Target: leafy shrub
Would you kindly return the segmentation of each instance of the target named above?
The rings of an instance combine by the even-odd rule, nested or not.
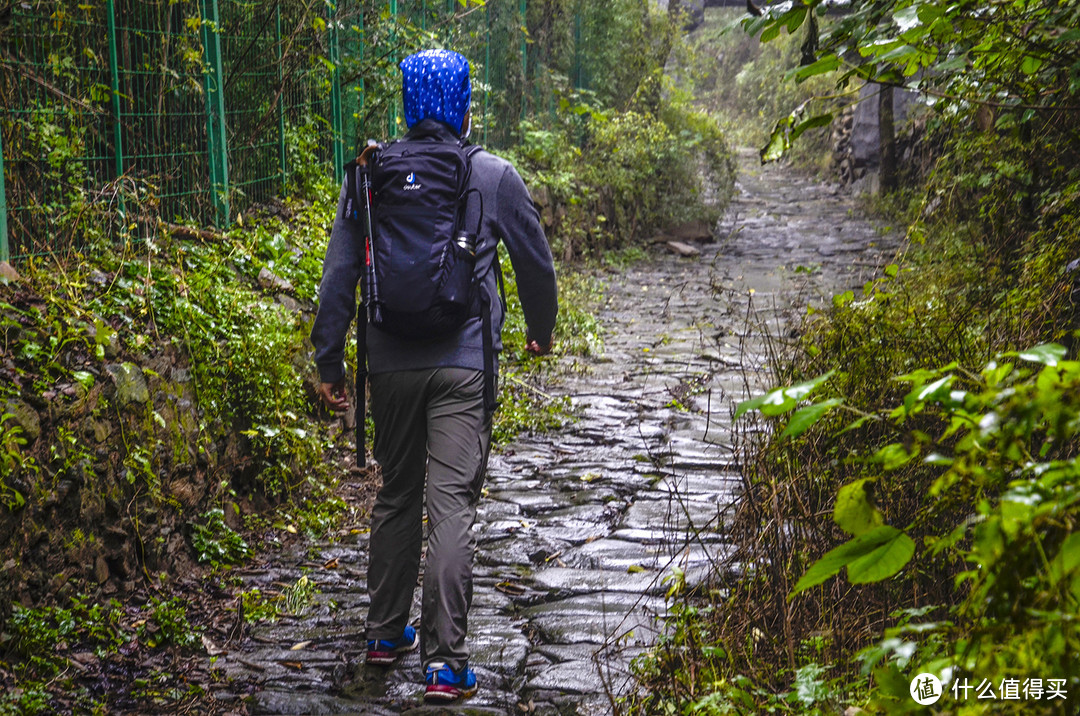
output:
[[[251,550],[247,543],[238,534],[225,524],[223,510],[215,507],[202,515],[203,522],[193,524],[192,545],[195,550],[198,561],[216,566],[241,562],[251,554]]]
[[[684,96],[674,92],[654,111],[647,101],[652,87],[665,84],[659,75],[643,79],[638,99],[623,111],[604,110],[591,104],[588,94],[567,91],[560,100],[556,126],[542,127],[530,122],[523,123],[523,144],[509,153],[532,191],[549,195],[554,213],[561,217],[552,236],[556,251],[564,257],[593,256],[648,238],[655,230],[694,219],[714,224],[729,201],[734,185],[734,164],[721,131],[709,117],[693,109]]]
[[[186,605],[180,596],[167,599],[152,597],[149,604],[151,612],[148,619],[144,620],[136,629],[141,641],[153,648],[170,644],[183,648],[194,647],[199,641],[198,631],[188,622]]]

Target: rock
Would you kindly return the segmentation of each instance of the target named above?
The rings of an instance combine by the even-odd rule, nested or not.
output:
[[[700,256],[702,251],[681,241],[667,241],[665,245],[675,253],[681,256],[690,257]]]
[[[87,324],[86,329],[88,336],[96,342],[102,345],[105,359],[115,359],[119,354],[120,346],[118,333],[110,328],[108,325],[102,324],[102,329],[106,332],[103,340],[98,337],[98,326]]]
[[[548,186],[540,185],[533,188],[531,192],[533,202],[540,211],[551,206],[551,198]]]
[[[84,434],[90,437],[92,436],[96,443],[100,444],[105,442],[111,433],[111,424],[107,421],[98,420],[90,416],[84,424]]]
[[[121,364],[108,364],[104,368],[112,380],[115,387],[115,399],[120,408],[133,404],[146,404],[150,398],[146,379],[141,369],[132,363],[126,362]]]
[[[263,267],[258,274],[258,283],[262,289],[288,292],[292,292],[294,288],[291,282],[272,273],[267,268]]]
[[[34,442],[41,435],[40,418],[36,410],[26,402],[19,399],[11,399],[4,405],[3,412],[11,415],[9,423],[19,426],[22,430],[24,435],[29,443]]]
[[[5,261],[0,261],[0,277],[1,277],[9,282],[17,282],[22,280],[20,275],[11,264]]]
[[[714,240],[712,228],[706,221],[692,221],[681,224],[670,229],[664,233],[672,239],[685,242],[710,243]]]
[[[299,313],[303,310],[301,304],[295,299],[285,294],[280,293],[275,296],[275,301],[291,313]]]
[[[169,491],[184,507],[190,509],[195,507],[199,501],[203,491],[193,479],[185,477],[173,481],[169,485]]]
[[[98,555],[96,558],[94,565],[94,577],[99,584],[104,584],[108,579],[110,575],[108,565],[104,556]]]

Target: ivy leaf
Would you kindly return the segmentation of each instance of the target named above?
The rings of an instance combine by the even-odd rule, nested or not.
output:
[[[784,388],[777,388],[763,395],[742,402],[736,407],[735,420],[751,410],[761,410],[762,414],[771,415],[781,414],[786,406],[794,407],[794,401],[784,397]]]
[[[789,133],[792,123],[790,115],[777,121],[766,145],[759,152],[760,157],[763,164],[773,161],[779,160],[790,147],[790,140]]]
[[[796,400],[801,399],[807,396],[815,390],[822,384],[834,375],[836,369],[832,369],[821,375],[811,379],[795,384],[790,387],[785,389],[785,393]]]
[[[1025,55],[1021,63],[1021,71],[1028,76],[1036,74],[1044,62],[1042,59],[1031,55]]]
[[[894,21],[896,22],[901,32],[905,32],[915,27],[919,26],[922,22],[919,11],[921,6],[917,5],[898,10],[893,16]]]
[[[857,537],[883,525],[883,515],[874,503],[871,494],[874,482],[874,478],[863,478],[840,488],[837,495],[833,518],[837,525],[846,532]]]
[[[898,572],[914,555],[914,541],[900,530],[884,524],[829,551],[810,567],[797,583],[789,599],[810,588],[818,585],[835,575],[844,567],[848,567],[849,580],[853,583],[863,583],[881,580]]]
[[[832,299],[833,305],[837,308],[841,308],[848,303],[854,300],[854,292],[850,290],[843,293],[835,295]]]
[[[1018,357],[1025,360],[1049,366],[1055,366],[1066,354],[1066,349],[1061,345],[1052,343],[1048,343],[1034,347],[1018,353]]]
[[[818,115],[807,120],[801,123],[791,131],[790,141],[795,141],[803,133],[809,129],[828,125],[833,121],[833,116],[830,112],[822,115]]]
[[[797,82],[801,82],[810,77],[829,73],[839,68],[842,64],[841,58],[835,54],[828,54],[808,65],[799,67],[790,74]]]
[[[1056,586],[1061,579],[1080,566],[1080,533],[1072,533],[1064,540],[1057,555],[1050,563],[1049,577],[1051,585]]]
[[[794,413],[785,429],[781,434],[781,438],[788,437],[792,438],[797,437],[807,430],[829,411],[843,403],[842,399],[830,399],[822,402],[805,406]]]
[[[874,462],[880,463],[884,471],[889,472],[904,466],[917,456],[920,451],[918,446],[913,446],[910,452],[902,445],[898,443],[890,443],[877,450],[871,458]]]
[[[797,401],[806,397],[835,373],[835,369],[815,378],[795,384],[789,387],[776,388],[763,395],[742,402],[738,405],[735,415],[735,420],[751,410],[760,410],[764,415],[771,416],[779,415],[788,412],[795,407]]]
[[[904,533],[899,531],[896,535],[876,548],[868,554],[855,560],[848,565],[848,579],[853,584],[871,583],[881,581],[898,573],[913,557],[915,549],[915,542]]]

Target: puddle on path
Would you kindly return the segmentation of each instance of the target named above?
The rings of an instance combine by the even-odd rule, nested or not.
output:
[[[891,256],[893,248],[852,212],[853,203],[833,188],[786,174],[782,167],[758,167],[752,153],[743,152],[737,198],[721,225],[721,240],[690,260],[660,253],[607,279],[609,286],[601,316],[605,329],[605,354],[561,381],[551,392],[569,396],[582,417],[559,433],[523,438],[492,457],[478,520],[474,607],[470,617],[471,662],[481,683],[478,695],[450,712],[466,714],[611,714],[616,697],[632,686],[629,662],[653,642],[663,625],[665,578],[678,565],[691,581],[703,579],[727,553],[723,524],[739,494],[739,474],[730,447],[730,414],[750,383],[757,390],[767,355],[766,337],[784,335],[811,302],[823,302],[837,291],[861,286]],[[303,619],[256,627],[247,643],[218,661],[229,678],[218,698],[247,696],[253,714],[415,714],[447,712],[421,706],[422,678],[418,656],[411,653],[390,669],[361,666],[364,643],[366,536],[351,543],[306,545],[266,571],[245,578],[251,584],[294,581],[308,565],[337,557],[338,569],[312,571],[321,592]],[[300,651],[289,650],[303,640],[312,642]]]

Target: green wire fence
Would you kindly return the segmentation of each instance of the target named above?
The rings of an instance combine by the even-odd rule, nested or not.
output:
[[[553,92],[560,76],[578,88],[587,72],[581,65],[591,4],[581,0],[537,2],[537,19],[523,0],[187,0],[38,0],[13,4],[0,29],[0,261],[88,248],[97,240],[148,234],[162,222],[229,226],[240,212],[302,186],[304,176],[340,169],[369,137],[381,139],[403,134],[397,61],[422,47],[447,46],[464,53],[472,63],[475,140],[496,148],[514,142],[521,119],[540,119],[554,111]],[[571,9],[572,17],[556,26],[542,11],[554,5]],[[530,38],[534,30],[547,39],[541,48]]]

